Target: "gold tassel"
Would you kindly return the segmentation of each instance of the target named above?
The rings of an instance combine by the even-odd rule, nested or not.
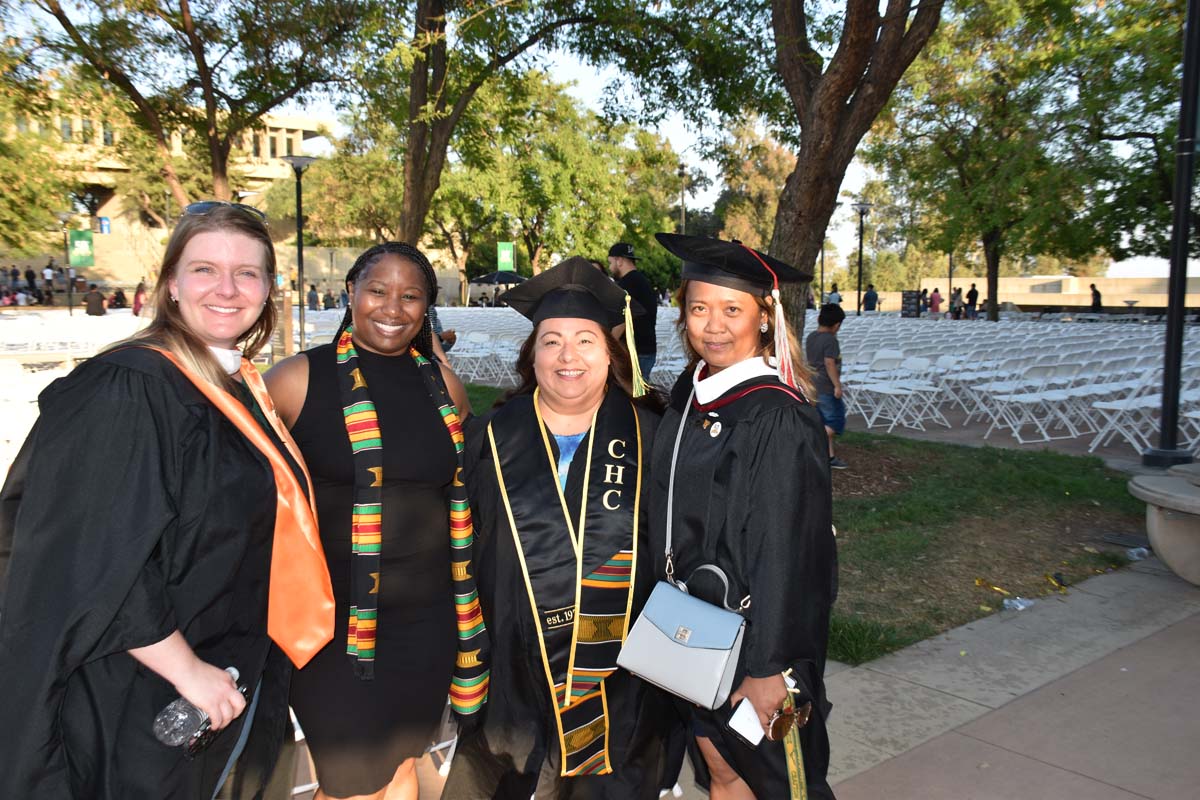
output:
[[[634,397],[640,397],[646,394],[647,390],[645,379],[641,373],[640,367],[635,346],[632,314],[631,309],[631,297],[626,293],[624,313],[625,339],[631,361],[632,371],[632,388]]]

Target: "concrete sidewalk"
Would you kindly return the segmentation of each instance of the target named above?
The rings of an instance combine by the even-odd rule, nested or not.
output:
[[[1200,760],[1194,751],[1200,740],[1200,681],[1195,678],[1200,656],[1200,590],[1177,578],[1153,558],[1117,572],[1098,576],[1070,589],[1069,595],[1044,598],[1025,611],[999,613],[862,666],[831,671],[826,684],[835,709],[831,719],[832,779],[839,800],[916,800],[1033,800],[1037,798],[1150,798],[1168,800],[1200,797]]]
[[[1200,589],[1183,582],[1153,558],[1070,587],[1069,593],[1040,599],[1026,611],[998,613],[856,668],[831,661],[827,670],[827,690],[834,707],[830,721],[832,785],[839,800],[1132,800],[1194,800],[1200,796],[1200,760],[1195,751],[1200,739]],[[438,797],[443,780],[428,756],[419,763],[422,797]],[[686,764],[680,780],[683,800],[703,799]]]

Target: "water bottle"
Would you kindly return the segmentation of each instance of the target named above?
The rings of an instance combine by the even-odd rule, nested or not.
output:
[[[1003,600],[1003,607],[1005,610],[1018,611],[1026,610],[1034,605],[1034,601],[1029,599],[1018,597],[1012,598],[1007,598]]]
[[[177,747],[185,744],[204,729],[209,719],[208,715],[183,697],[179,697],[166,706],[156,717],[153,724],[154,735],[163,744],[172,747]],[[235,667],[230,666],[225,669],[236,683],[240,675]]]

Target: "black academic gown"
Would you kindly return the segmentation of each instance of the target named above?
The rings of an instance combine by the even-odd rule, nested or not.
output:
[[[825,778],[830,754],[825,722],[828,711],[823,682],[830,609],[836,594],[836,556],[831,524],[831,487],[825,431],[816,408],[776,389],[758,390],[706,414],[688,408],[675,477],[673,545],[676,577],[687,581],[697,565],[717,564],[730,579],[730,605],[735,605],[748,593],[751,597],[742,654],[733,685],[735,689],[745,676],[766,677],[792,668],[801,692],[798,702],[813,701],[812,717],[800,736],[810,798],[833,798]],[[759,798],[789,798],[784,744],[764,739],[755,750],[742,743],[724,724],[732,711],[728,703],[712,712],[679,701],[680,709],[693,715],[694,730],[710,738]],[[652,463],[652,530],[656,577],[665,575],[665,525],[672,450],[693,377],[686,372],[676,385],[656,438]],[[722,586],[709,572],[700,572],[688,584],[691,594],[720,605]],[[723,395],[723,400],[755,386],[783,386],[774,375],[749,379]],[[701,783],[708,783],[702,762],[694,757]]]
[[[474,418],[468,426],[466,472],[476,534],[476,573],[481,606],[492,644],[490,694],[479,721],[460,732],[460,738],[443,795],[444,800],[528,800],[543,775],[537,797],[578,800],[657,800],[665,737],[678,717],[662,692],[619,668],[605,680],[610,721],[610,749],[613,771],[612,775],[559,778],[560,757],[556,726],[525,582],[495,475],[493,456],[487,438],[488,417]],[[654,413],[638,407],[643,443],[642,503],[639,526],[641,531],[630,625],[652,590],[646,498],[650,449],[658,419]],[[585,436],[570,466],[565,494],[572,516],[578,517],[588,442]],[[531,395],[514,398],[494,414],[534,414]],[[606,402],[629,402],[622,392],[611,388]],[[529,446],[541,448],[542,442],[529,442]],[[584,573],[596,566],[585,562]],[[549,436],[557,459],[555,439]],[[520,491],[510,483],[509,492]]]
[[[273,473],[265,457],[172,365],[152,350],[130,347],[94,358],[45,390],[40,397],[41,413],[5,483],[0,521],[0,574],[8,572],[0,612],[0,669],[6,698],[0,705],[0,797],[59,799],[209,798],[240,732],[245,713],[220,733],[210,748],[193,760],[155,740],[151,726],[157,713],[179,695],[172,685],[134,660],[126,650],[156,643],[178,628],[200,659],[220,667],[235,666],[251,693],[262,681],[253,732],[238,768],[249,795],[257,789],[288,729],[286,694],[290,667],[266,635],[267,597],[276,501]]]

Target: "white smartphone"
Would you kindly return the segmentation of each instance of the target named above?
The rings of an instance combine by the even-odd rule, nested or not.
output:
[[[747,698],[743,698],[736,707],[728,722],[728,727],[742,739],[749,747],[757,747],[765,735],[762,724],[753,706]]]
[[[758,747],[765,735],[761,722],[753,706],[747,698],[743,698],[732,713],[727,724],[729,728],[751,747]],[[795,680],[789,675],[783,675],[787,688],[792,689],[796,684]]]

